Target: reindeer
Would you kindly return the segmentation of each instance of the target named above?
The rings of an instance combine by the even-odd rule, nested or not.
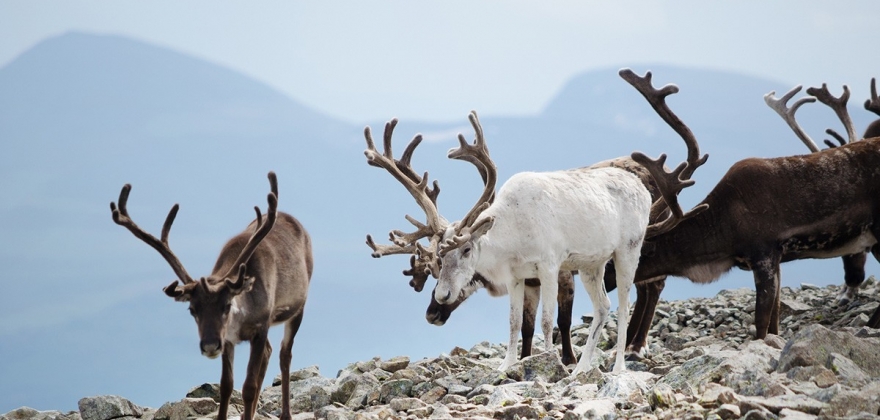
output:
[[[409,239],[414,235],[392,230],[391,239],[399,248],[413,247],[416,253],[411,263],[415,269],[419,255],[435,250],[443,262],[431,261],[432,265],[439,266],[440,276],[433,297],[441,304],[452,303],[477,272],[493,286],[505,285],[511,297],[511,338],[506,357],[499,369],[504,370],[516,360],[516,343],[522,320],[525,278],[539,278],[542,303],[542,329],[547,347],[552,348],[551,335],[553,302],[557,297],[557,276],[559,271],[577,269],[600,315],[592,326],[585,354],[574,371],[583,371],[587,367],[598,338],[598,330],[607,318],[610,303],[601,283],[606,262],[613,258],[616,264],[618,289],[621,296],[617,372],[624,370],[623,356],[628,294],[642,242],[646,234],[659,234],[692,215],[682,213],[677,205],[677,191],[693,183],[679,178],[688,164],[683,164],[670,173],[663,170],[664,155],[656,161],[636,152],[632,158],[649,169],[655,177],[674,215],[648,228],[648,220],[652,206],[650,195],[635,175],[617,168],[585,169],[545,173],[523,173],[515,175],[499,191],[497,200],[492,203],[494,179],[488,183],[480,199],[462,221],[448,225],[441,245],[433,239],[428,249]],[[428,217],[428,224],[422,224],[408,217],[424,238],[434,233],[425,231],[425,226],[444,224],[432,219],[432,213],[439,219],[439,214],[428,204],[427,174],[417,183],[404,176],[396,176],[416,198]],[[449,158],[478,160],[494,175],[494,166],[480,135],[474,145],[469,145],[460,137],[461,147],[449,151]],[[379,155],[369,137],[366,157],[373,162]],[[391,166],[390,141],[386,141],[385,164],[390,171]],[[472,123],[477,119],[471,114]]]
[[[437,181],[433,181],[433,187],[428,185],[428,173],[421,178],[411,166],[410,161],[415,150],[422,140],[422,135],[416,135],[405,149],[400,159],[394,159],[392,148],[392,135],[399,120],[393,119],[386,123],[383,137],[384,154],[375,150],[370,127],[366,127],[364,132],[368,147],[366,153],[368,165],[385,169],[408,190],[420,206],[426,206],[427,224],[422,224],[407,214],[406,219],[418,229],[410,235],[396,229],[388,234],[392,245],[376,244],[371,235],[367,235],[367,244],[373,251],[372,256],[377,259],[385,255],[411,254],[410,269],[402,271],[404,275],[412,277],[409,283],[417,293],[422,291],[429,275],[439,274],[439,261],[436,257],[437,246],[450,223],[439,215],[437,200],[440,189]],[[570,339],[574,286],[572,272],[559,271],[558,276],[559,291],[558,296],[559,315],[557,320],[562,344],[562,362],[568,365],[577,361]],[[492,296],[502,296],[507,294],[506,286],[492,286],[480,275],[476,274],[469,286],[464,289],[457,303],[445,305],[438,304],[431,293],[431,302],[426,312],[426,318],[429,323],[440,326],[444,324],[452,312],[473,293],[485,287]],[[526,303],[524,307],[524,322],[522,328],[523,343],[521,357],[530,356],[537,302],[538,279],[526,279]],[[494,196],[494,187],[497,177],[494,167],[488,168],[477,155],[463,154],[458,158],[472,163],[478,170],[484,182],[484,193],[491,202]],[[476,113],[472,113],[470,119],[476,134],[476,142],[483,142],[483,132]],[[422,247],[418,240],[429,237],[429,248]],[[459,143],[467,145],[463,135],[459,134]]]
[[[751,158],[740,161],[733,165],[700,205],[708,205],[708,210],[680,223],[672,229],[645,242],[635,278],[637,284],[664,275],[685,277],[695,283],[710,283],[735,266],[753,271],[757,291],[755,316],[756,338],[763,339],[766,334],[779,334],[780,263],[788,261],[810,258],[831,258],[869,250],[880,261],[880,248],[877,243],[880,227],[877,210],[880,206],[880,172],[875,171],[880,163],[880,138],[871,138],[806,155],[767,159]]]
[[[795,120],[795,114],[798,108],[804,104],[819,101],[832,108],[843,122],[847,131],[847,140],[832,129],[827,129],[826,133],[835,138],[839,144],[834,143],[826,139],[825,143],[830,149],[857,140],[853,129],[853,125],[846,111],[846,104],[850,95],[848,88],[844,85],[844,91],[839,99],[832,96],[825,85],[820,89],[814,88],[808,89],[809,96],[800,99],[789,108],[787,102],[803,88],[799,84],[780,98],[775,98],[775,91],[764,96],[766,104],[779,114],[811,152],[815,152],[819,150],[814,141],[800,127]],[[845,274],[844,278],[845,282],[836,300],[840,304],[846,304],[856,298],[858,288],[865,279],[866,250],[854,254],[842,256],[842,260]],[[867,100],[864,105],[866,109],[880,115],[880,101],[877,96],[875,79],[871,79],[871,98]],[[862,138],[880,137],[880,118],[871,123],[863,134]]]
[[[800,127],[795,118],[796,111],[805,103],[811,103],[817,100],[833,109],[843,124],[847,134],[845,138],[832,129],[828,128],[825,132],[837,140],[837,144],[827,139],[823,141],[829,148],[833,148],[857,141],[855,134],[854,125],[846,110],[846,105],[850,95],[848,87],[844,85],[842,95],[837,98],[830,94],[825,84],[820,88],[809,88],[807,92],[810,96],[799,99],[789,108],[786,103],[798,93],[802,88],[799,84],[780,98],[775,98],[775,92],[771,92],[764,96],[766,104],[776,111],[792,129],[796,135],[807,147],[812,152],[818,151],[818,147],[809,135]],[[845,283],[838,295],[837,300],[838,304],[844,304],[856,299],[858,288],[864,280],[865,276],[864,265],[866,261],[867,250],[842,257],[845,274]],[[865,101],[864,108],[880,116],[880,99],[877,94],[876,85],[876,79],[872,78],[870,86],[871,97]],[[869,124],[861,139],[880,137],[880,118]],[[880,310],[878,308],[868,325],[876,328],[880,327]]]
[[[179,207],[176,203],[166,217],[160,240],[137,226],[127,212],[127,201],[132,185],[126,184],[122,189],[117,203],[110,204],[113,220],[159,252],[179,278],[163,289],[166,295],[178,301],[189,302],[189,309],[197,324],[202,355],[213,359],[222,354],[219,419],[226,419],[233,386],[234,345],[249,340],[251,350],[246,377],[242,389],[244,408],[242,419],[252,420],[272,349],[267,337],[270,326],[284,323],[285,331],[281,346],[280,360],[282,379],[289,376],[292,344],[302,320],[313,264],[310,238],[301,224],[293,217],[277,210],[278,187],[275,173],[269,172],[270,189],[266,219],[262,217],[259,207],[255,207],[256,219],[245,230],[228,241],[222,249],[211,274],[195,282],[169,247],[168,236]],[[291,419],[289,405],[289,381],[282,380],[282,420]]]

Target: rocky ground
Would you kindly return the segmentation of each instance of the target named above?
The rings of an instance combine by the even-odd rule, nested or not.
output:
[[[456,348],[435,358],[412,361],[405,356],[384,360],[376,359],[353,363],[333,377],[323,376],[315,366],[291,373],[291,403],[294,419],[436,419],[459,418],[534,419],[624,418],[641,419],[797,419],[826,418],[880,419],[880,331],[863,327],[878,305],[880,286],[872,277],[864,284],[857,301],[842,306],[835,303],[838,286],[821,288],[805,284],[797,289],[783,288],[781,335],[753,341],[754,290],[744,289],[723,291],[713,298],[661,302],[655,320],[648,355],[639,361],[627,362],[627,373],[611,376],[615,327],[606,325],[600,356],[592,370],[572,378],[554,351],[526,358],[504,373],[495,370],[504,356],[504,345],[482,342],[469,349]],[[217,408],[217,384],[206,384],[193,389],[186,397],[156,409],[138,406],[119,396],[84,397],[79,403],[79,412],[38,411],[24,407],[0,416],[0,420],[36,419],[55,420],[156,420],[215,417]],[[262,392],[258,415],[271,420],[280,415],[281,377]],[[585,343],[588,323],[573,328],[574,341],[578,347]],[[237,416],[240,393],[233,396],[232,416]]]

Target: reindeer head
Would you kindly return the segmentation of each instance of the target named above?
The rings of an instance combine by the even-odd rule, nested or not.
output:
[[[114,222],[128,229],[137,237],[158,251],[166,260],[179,277],[163,289],[166,295],[180,302],[189,302],[189,311],[196,321],[200,338],[200,346],[202,354],[210,358],[214,358],[221,354],[225,343],[230,316],[237,311],[236,297],[251,290],[257,279],[247,275],[247,264],[259,244],[273,227],[277,216],[277,180],[274,172],[269,172],[269,178],[272,191],[268,194],[268,209],[265,222],[259,209],[255,207],[257,217],[253,227],[253,233],[243,246],[238,256],[227,271],[213,274],[194,282],[168,244],[168,236],[179,207],[176,203],[166,218],[162,231],[161,239],[156,238],[136,225],[129,216],[127,209],[127,200],[131,190],[131,185],[127,184],[123,187],[119,197],[118,204],[111,202],[111,209]]]
[[[464,221],[457,226],[450,227],[444,236],[444,240],[440,247],[439,253],[441,264],[440,276],[434,291],[434,298],[438,304],[451,304],[457,300],[466,286],[471,283],[473,278],[476,274],[476,267],[480,257],[481,248],[480,238],[488,232],[494,225],[494,217],[489,216],[472,222]],[[488,208],[488,203],[483,204],[482,209]]]

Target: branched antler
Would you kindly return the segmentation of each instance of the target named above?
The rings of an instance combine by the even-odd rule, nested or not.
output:
[[[849,115],[846,106],[851,93],[847,85],[843,85],[843,92],[840,97],[834,97],[827,88],[827,84],[823,83],[821,88],[812,87],[807,89],[806,93],[815,97],[821,102],[831,108],[837,115],[847,132],[848,142],[853,142],[857,141],[854,125]],[[826,132],[836,138],[842,145],[847,143],[842,141],[842,137],[832,129],[828,129]],[[826,140],[825,143],[834,148],[834,146],[832,142]]]
[[[166,218],[162,229],[161,240],[156,238],[139,227],[130,217],[127,210],[127,202],[132,186],[129,184],[125,184],[122,189],[118,201],[118,208],[116,203],[112,202],[110,204],[112,214],[112,218],[115,223],[126,228],[138,238],[158,251],[169,264],[181,282],[185,284],[192,283],[193,280],[187,272],[181,262],[171,250],[168,241],[170,230],[179,209],[179,204],[174,204]]]
[[[817,152],[819,149],[815,142],[803,130],[797,122],[795,116],[796,111],[804,104],[815,102],[817,98],[811,97],[805,97],[798,100],[789,109],[786,103],[802,89],[802,85],[797,85],[779,99],[775,99],[775,90],[764,95],[765,103],[779,115],[789,126],[794,131],[796,135],[808,148],[812,152]]]
[[[651,216],[662,214],[667,208],[670,212],[669,217],[647,227],[646,238],[650,238],[668,231],[683,220],[692,216],[706,209],[707,205],[699,206],[684,214],[677,200],[678,192],[696,182],[690,179],[696,169],[704,164],[708,158],[707,154],[701,156],[698,143],[693,133],[668,106],[665,101],[666,97],[679,91],[678,87],[673,84],[668,84],[659,89],[654,88],[652,84],[652,73],[647,71],[644,77],[640,77],[629,69],[621,69],[618,74],[644,96],[655,111],[684,141],[688,150],[686,161],[681,163],[676,169],[671,172],[665,171],[664,166],[666,155],[662,155],[656,160],[652,160],[640,152],[634,152],[631,156],[633,160],[642,165],[650,172],[656,183],[662,198],[655,201],[652,205]]]
[[[404,216],[417,230],[408,233],[401,230],[392,230],[389,234],[390,245],[376,244],[371,235],[367,235],[367,245],[374,251],[371,255],[375,258],[396,254],[412,254],[409,270],[404,270],[404,275],[412,276],[410,284],[417,292],[422,290],[429,274],[439,276],[439,263],[436,257],[436,252],[441,237],[449,223],[439,214],[436,201],[440,191],[438,181],[433,181],[433,189],[429,184],[427,171],[420,177],[411,166],[411,159],[422,138],[420,134],[415,136],[405,149],[399,161],[394,158],[392,150],[392,135],[398,121],[396,118],[386,123],[383,139],[383,153],[377,152],[372,137],[370,127],[366,127],[364,132],[368,150],[364,151],[368,165],[383,168],[405,187],[426,214],[426,223],[422,223],[409,215]],[[418,241],[428,237],[429,244],[426,249]]]
[[[477,222],[479,215],[493,203],[495,195],[495,186],[497,182],[497,168],[489,155],[489,151],[485,141],[483,130],[478,118],[476,111],[470,111],[469,120],[475,131],[475,136],[473,144],[468,144],[463,134],[458,134],[459,147],[451,149],[447,154],[448,158],[461,160],[471,163],[476,167],[484,181],[484,189],[480,197],[474,205],[456,227],[454,235],[440,245],[439,253],[441,257],[451,250],[459,247],[469,240],[471,233],[486,223],[487,218]]]

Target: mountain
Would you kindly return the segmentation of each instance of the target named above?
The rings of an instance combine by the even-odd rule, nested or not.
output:
[[[390,229],[409,228],[402,215],[424,216],[409,196],[387,173],[365,165],[363,129],[317,112],[247,76],[183,54],[124,37],[69,33],[45,40],[0,69],[0,195],[0,277],[7,279],[0,303],[0,344],[4,373],[0,378],[0,413],[25,404],[37,408],[72,409],[83,395],[121,394],[152,406],[185,392],[192,383],[218,381],[220,362],[199,356],[196,331],[184,305],[171,301],[159,291],[174,275],[157,254],[111,221],[108,203],[116,200],[123,183],[133,184],[128,210],[139,225],[156,234],[173,202],[182,205],[171,234],[171,247],[195,277],[208,273],[221,246],[253,219],[253,205],[265,206],[268,170],[278,173],[280,209],[298,217],[312,235],[316,265],[303,325],[294,346],[294,368],[316,364],[329,373],[351,361],[406,354],[416,358],[485,340],[506,341],[508,300],[477,295],[441,329],[424,322],[428,291],[415,296],[400,273],[408,264],[403,256],[373,260],[363,240],[367,232],[382,240]],[[669,152],[671,163],[684,158],[682,141],[656,116],[641,96],[616,76],[617,68],[585,72],[564,86],[541,114],[516,118],[480,114],[489,147],[499,169],[499,184],[517,171],[574,168],[640,150],[654,156]],[[653,69],[655,85],[677,82],[682,92],[669,98],[670,107],[693,129],[710,161],[695,174],[697,185],[683,193],[683,206],[698,202],[734,161],[749,156],[782,156],[806,151],[761,99],[764,92],[789,88],[773,81],[717,71],[642,65],[632,67],[638,73]],[[426,171],[443,186],[438,207],[451,220],[464,214],[480,194],[481,182],[471,166],[445,158],[457,132],[473,137],[466,115],[444,125],[402,120],[395,133],[396,154],[419,131],[427,138],[412,160],[416,171]],[[784,282],[837,283],[842,276],[837,262],[799,262],[785,266]],[[664,294],[668,299],[712,294],[722,287],[752,286],[747,273],[734,273],[714,286],[697,286],[687,282],[670,282]],[[829,111],[814,105],[799,111],[810,134],[836,124]],[[248,349],[240,348],[236,365],[237,385],[242,380]],[[60,385],[47,390],[42,378],[60,375]],[[587,311],[586,295],[579,291],[575,311]],[[853,111],[857,126],[864,127],[871,116]],[[382,136],[382,121],[370,123],[377,142]],[[282,333],[273,330],[270,338],[276,347]]]

